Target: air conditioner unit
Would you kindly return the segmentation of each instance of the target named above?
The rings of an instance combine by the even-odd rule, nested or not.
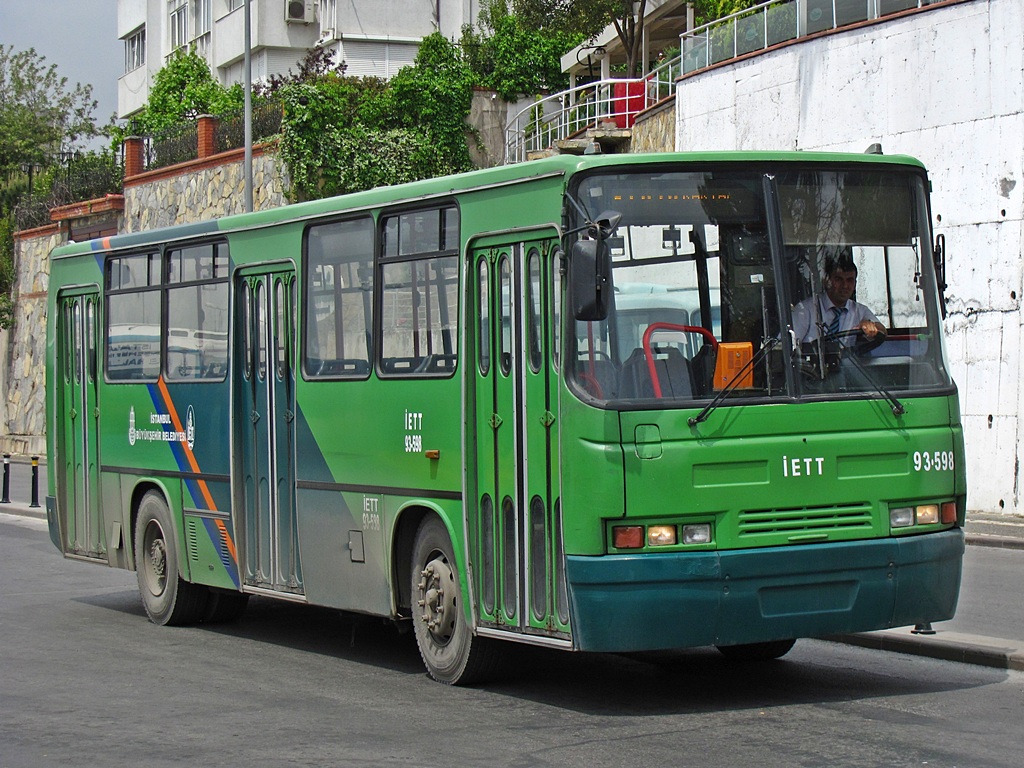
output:
[[[294,23],[311,24],[316,22],[317,18],[317,10],[318,4],[317,0],[285,0],[285,21],[289,23]]]

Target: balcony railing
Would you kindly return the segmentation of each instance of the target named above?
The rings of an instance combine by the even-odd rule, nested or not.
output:
[[[506,163],[520,162],[528,158],[530,153],[546,150],[559,141],[571,138],[590,128],[601,127],[613,130],[631,128],[637,114],[673,94],[676,80],[679,74],[679,58],[660,66],[642,79],[611,79],[588,83],[539,100],[512,117],[506,125]]]
[[[681,35],[681,74],[687,74],[750,53],[813,34],[909,10],[919,9],[945,0],[770,0],[761,4],[709,23]]]
[[[639,112],[674,94],[678,77],[719,63],[809,35],[940,3],[947,0],[769,0],[760,4],[681,34],[680,56],[664,63],[641,79],[615,79],[586,84],[539,100],[512,117],[506,127],[506,163],[522,162],[533,152],[542,151],[591,127],[630,128]]]

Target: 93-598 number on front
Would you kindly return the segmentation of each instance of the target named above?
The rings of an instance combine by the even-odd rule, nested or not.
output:
[[[913,455],[914,470],[917,472],[949,471],[953,471],[954,467],[954,455],[952,451],[944,451],[924,452],[916,451]]]

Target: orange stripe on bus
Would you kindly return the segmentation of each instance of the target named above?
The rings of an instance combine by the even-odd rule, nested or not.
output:
[[[161,375],[157,382],[160,391],[176,432],[185,432],[173,403],[165,382]],[[205,480],[199,479],[197,482],[210,511],[216,511],[217,508]],[[200,468],[192,450],[185,444],[181,444],[193,472],[200,473]]]

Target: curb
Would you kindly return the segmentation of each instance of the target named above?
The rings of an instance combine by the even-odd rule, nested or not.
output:
[[[24,503],[14,502],[6,503],[0,504],[0,514],[5,514],[36,518],[42,520],[46,520],[46,512],[44,507],[32,507]]]
[[[966,533],[965,538],[966,544],[970,545],[1010,549],[1024,549],[1024,538],[1018,538],[993,534],[973,533]]]
[[[973,635],[964,633],[939,631],[936,635],[912,635],[906,628],[864,633],[857,633],[831,636],[824,639],[851,645],[885,651],[895,652],[1008,670],[1024,671],[1024,645],[1019,641]]]

